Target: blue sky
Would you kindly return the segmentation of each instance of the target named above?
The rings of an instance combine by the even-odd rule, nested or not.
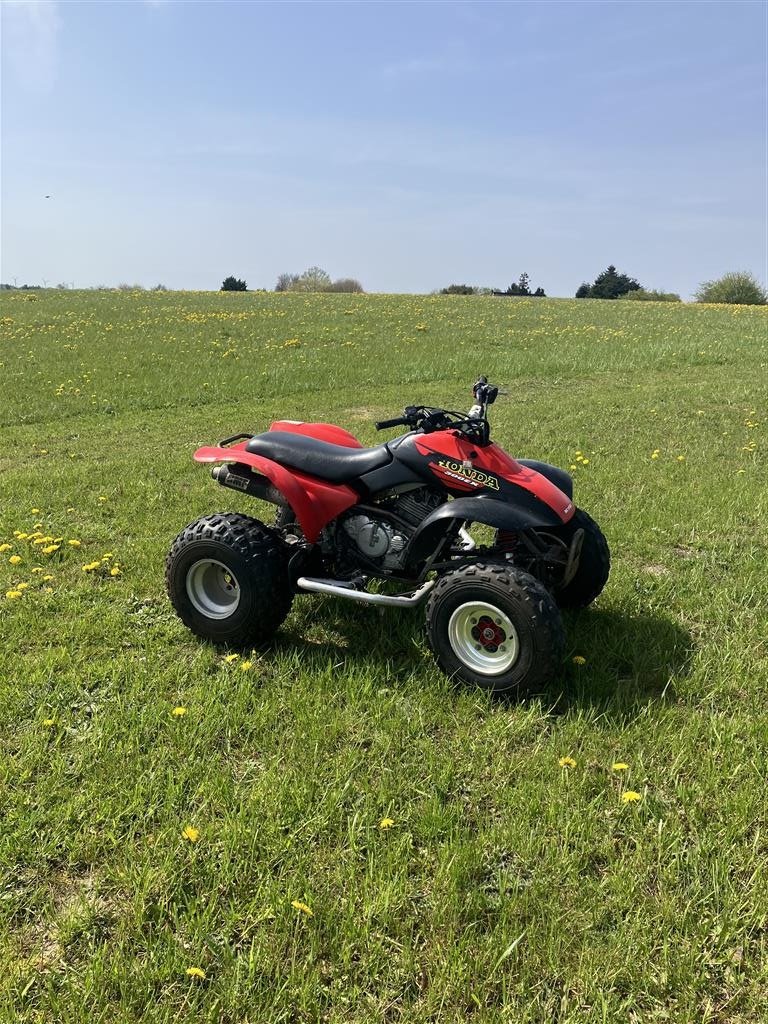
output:
[[[2,239],[0,280],[85,286],[124,282],[215,289],[228,274],[246,278],[250,287],[273,287],[278,274],[319,264],[333,276],[355,276],[371,291],[425,292],[456,281],[504,287],[524,270],[551,295],[569,295],[611,262],[649,286],[690,295],[700,281],[740,268],[766,279],[766,5],[761,2],[696,3],[256,3],[202,2],[44,3],[2,0]]]

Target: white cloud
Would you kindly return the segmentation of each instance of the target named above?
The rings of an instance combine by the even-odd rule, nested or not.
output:
[[[27,90],[38,93],[47,93],[54,87],[58,62],[58,39],[60,20],[57,0],[4,0],[1,7],[2,15],[2,39],[3,59],[7,61],[12,75]]]

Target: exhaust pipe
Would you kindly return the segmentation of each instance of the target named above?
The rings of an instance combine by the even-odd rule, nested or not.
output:
[[[420,604],[434,585],[435,581],[431,580],[425,581],[415,592],[398,595],[387,595],[371,593],[356,589],[354,584],[343,581],[304,577],[300,577],[296,582],[296,587],[300,590],[321,593],[346,598],[358,602],[381,606],[414,607]]]
[[[231,488],[279,506],[287,506],[288,502],[283,494],[263,476],[249,472],[247,475],[239,473],[233,471],[228,464],[221,464],[214,467],[211,472],[213,479],[223,486]]]

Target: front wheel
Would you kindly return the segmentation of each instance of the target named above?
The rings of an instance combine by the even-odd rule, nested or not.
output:
[[[611,562],[608,544],[598,524],[582,509],[577,508],[571,520],[565,525],[535,531],[544,554],[532,553],[514,532],[499,530],[496,535],[495,549],[500,557],[504,557],[538,579],[553,595],[559,607],[570,609],[584,608],[593,602],[602,591],[608,580]],[[575,570],[569,573],[569,559],[575,540],[578,544],[578,559]]]
[[[576,609],[585,607],[592,603],[602,591],[607,582],[610,571],[610,553],[607,541],[598,524],[582,509],[577,509],[567,526],[566,540],[570,541],[578,529],[584,530],[578,565],[575,573],[566,585],[556,589],[555,596],[559,607]]]
[[[215,643],[237,646],[257,645],[266,641],[274,634],[291,609],[292,594],[284,549],[273,531],[254,518],[232,513],[204,517],[186,527],[174,541],[166,561],[166,580],[169,597],[179,617],[195,634]]]
[[[561,618],[555,602],[545,587],[529,574],[513,566],[495,563],[473,563],[447,573],[440,578],[431,593],[426,612],[428,637],[438,665],[448,675],[499,694],[540,692],[552,681],[561,662],[565,642]]]

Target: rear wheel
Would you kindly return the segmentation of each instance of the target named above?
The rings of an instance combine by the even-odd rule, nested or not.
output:
[[[243,646],[263,643],[274,634],[290,610],[292,595],[284,549],[273,531],[255,519],[233,513],[203,517],[186,527],[174,541],[166,561],[166,580],[169,597],[179,617],[196,634],[215,643]]]
[[[445,673],[498,694],[523,693],[541,690],[552,681],[562,658],[564,643],[562,622],[555,602],[544,586],[527,573],[513,566],[496,563],[473,563],[449,572],[440,578],[431,593],[426,612],[428,638],[438,664]]]

